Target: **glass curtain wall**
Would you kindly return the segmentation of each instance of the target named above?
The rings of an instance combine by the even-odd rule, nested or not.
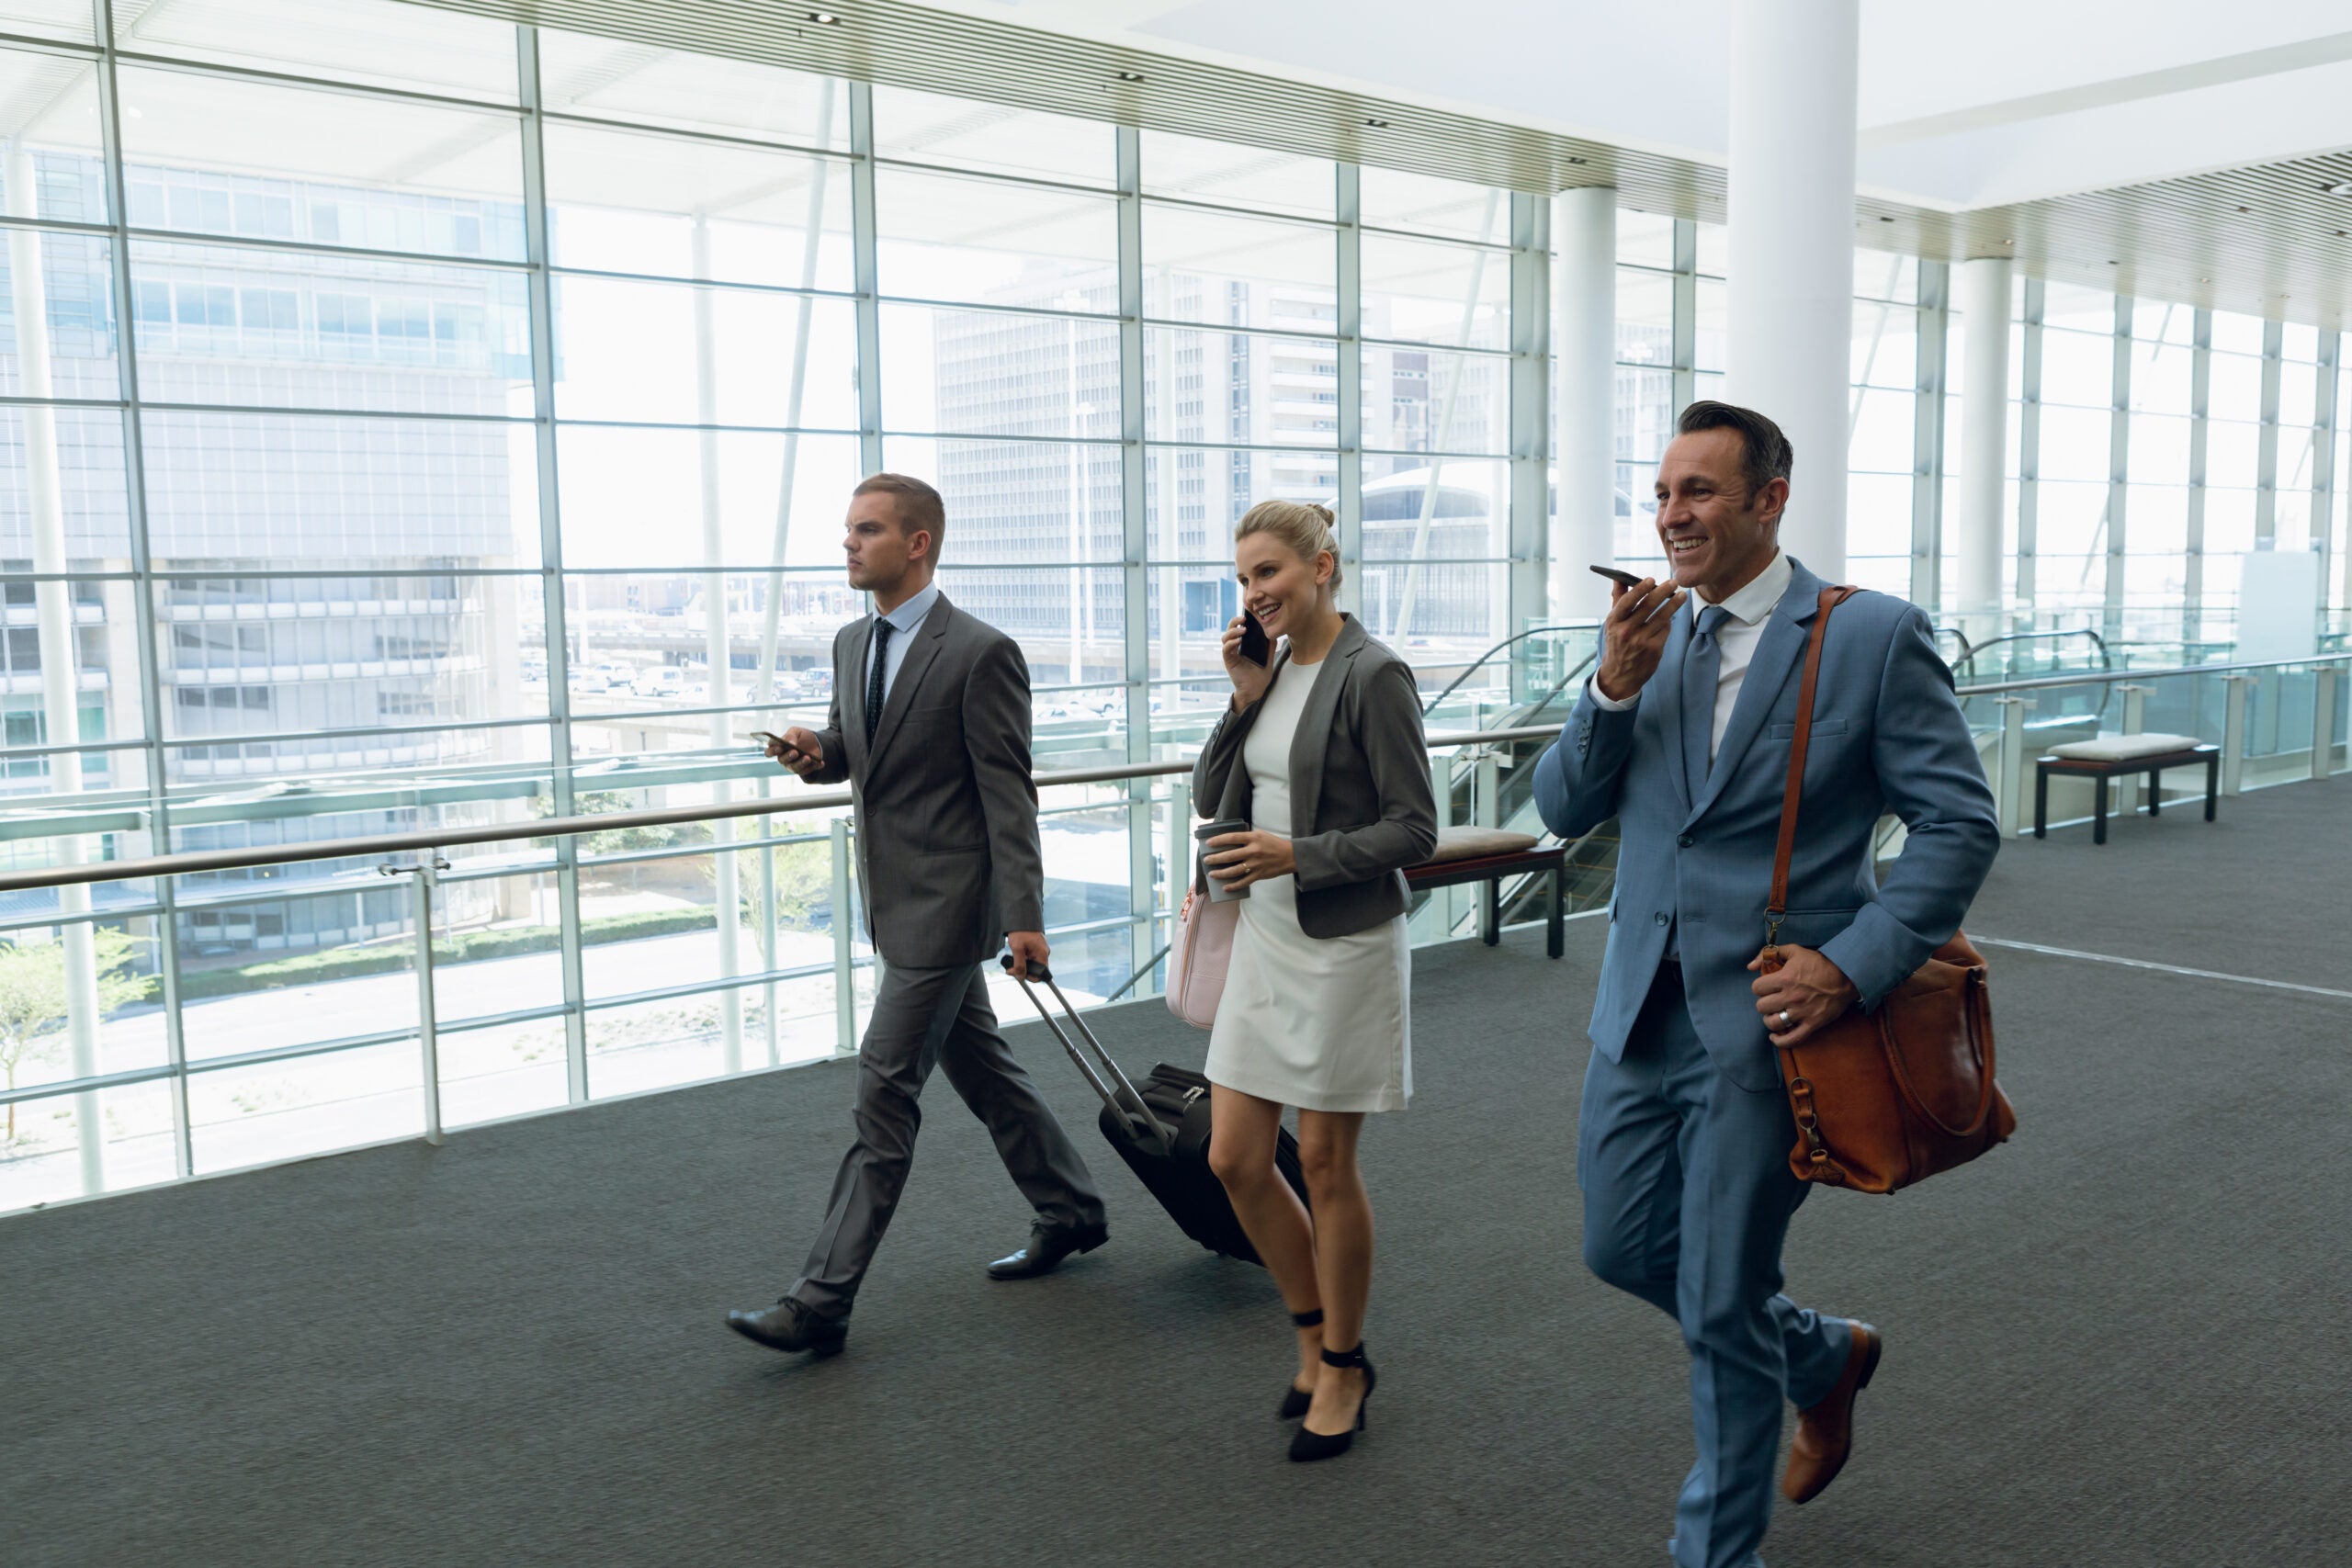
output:
[[[0,863],[28,869],[188,850],[320,844],[314,859],[268,868],[13,894],[0,900],[0,1207],[413,1134],[424,1115],[416,873],[327,847],[356,836],[785,795],[803,786],[748,754],[747,733],[826,715],[834,634],[865,609],[841,575],[836,520],[856,477],[887,465],[932,478],[947,495],[946,591],[1020,638],[1032,669],[1038,759],[1046,768],[1182,756],[1220,705],[1233,522],[1259,499],[1314,499],[1338,513],[1349,604],[1440,687],[1538,612],[1513,570],[1541,535],[1511,502],[1542,494],[1540,443],[1512,432],[1525,355],[1549,346],[1510,310],[1544,197],[364,0],[238,0],[187,6],[43,6],[0,43]],[[441,1113],[455,1125],[831,1054],[854,1041],[870,981],[839,814],[808,813],[447,851],[428,903]],[[2335,337],[2032,281],[2019,287],[2018,596],[2089,617],[2167,605],[2175,637],[2214,636],[2248,549],[2324,543],[2344,563],[2344,364]],[[1941,268],[1858,254],[1850,555],[1863,581],[1936,597],[1944,393]],[[1630,211],[1621,215],[1616,436],[1621,560],[1657,570],[1650,478],[1676,412],[1723,381],[1723,231]],[[1047,791],[1048,919],[1076,989],[1107,995],[1157,952],[1186,854],[1178,790],[1143,783]]]
[[[1351,601],[1442,682],[1508,623],[1510,194],[366,0],[243,0],[201,7],[115,6],[113,37],[74,19],[0,46],[0,181],[9,285],[0,302],[0,600],[7,749],[0,856],[16,868],[779,795],[802,787],[747,755],[748,730],[824,718],[834,633],[865,610],[840,570],[838,516],[856,477],[886,465],[933,479],[950,501],[943,583],[957,602],[1018,636],[1031,664],[1041,766],[1144,759],[1197,741],[1221,699],[1217,637],[1232,607],[1230,525],[1260,498],[1317,499],[1342,514]],[[365,855],[7,897],[0,920],[0,1208],[417,1134],[424,1116],[415,878]],[[440,1112],[453,1125],[831,1054],[855,1040],[872,963],[845,902],[846,823],[820,812],[446,851],[430,902]],[[1069,984],[1102,995],[1157,950],[1176,811],[1166,785],[1047,792],[1048,918]]]

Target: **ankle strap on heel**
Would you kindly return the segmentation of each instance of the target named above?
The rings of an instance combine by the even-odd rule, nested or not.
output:
[[[1344,1351],[1335,1351],[1328,1348],[1321,1350],[1321,1359],[1325,1365],[1341,1369],[1365,1369],[1370,1365],[1361,1340],[1356,1348]]]
[[[1321,1325],[1325,1320],[1324,1311],[1319,1307],[1306,1312],[1291,1314],[1291,1319],[1295,1326],[1304,1329]]]

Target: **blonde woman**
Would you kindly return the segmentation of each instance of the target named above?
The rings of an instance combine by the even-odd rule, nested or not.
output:
[[[1415,681],[1408,666],[1334,604],[1341,575],[1330,512],[1304,502],[1266,502],[1250,510],[1236,529],[1236,563],[1243,607],[1280,648],[1263,665],[1242,657],[1243,618],[1227,627],[1222,649],[1234,696],[1196,764],[1192,796],[1212,820],[1249,820],[1252,828],[1207,840],[1203,875],[1247,891],[1204,1072],[1213,1086],[1210,1162],[1298,1325],[1299,1369],[1280,1415],[1305,1418],[1289,1451],[1294,1461],[1331,1458],[1350,1448],[1375,1380],[1361,1337],[1373,1257],[1373,1219],[1356,1154],[1365,1114],[1404,1109],[1411,1093],[1405,868],[1427,858],[1436,843],[1436,818]],[[1275,1169],[1275,1146],[1284,1106],[1298,1108],[1299,1151],[1313,1217]]]

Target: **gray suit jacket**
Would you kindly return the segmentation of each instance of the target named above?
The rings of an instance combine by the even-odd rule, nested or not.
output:
[[[1417,688],[1410,668],[1351,617],[1317,671],[1288,759],[1300,927],[1310,936],[1329,939],[1369,929],[1404,912],[1408,904],[1401,870],[1428,859],[1436,845],[1436,814]],[[1236,712],[1229,707],[1204,744],[1193,773],[1193,799],[1206,819],[1250,818],[1252,790],[1241,750],[1262,704]],[[1195,888],[1205,892],[1205,873],[1195,856]],[[1288,662],[1287,647],[1272,666],[1278,675]]]
[[[1597,1050],[1618,1061],[1678,921],[1684,989],[1694,1028],[1710,1056],[1733,1081],[1754,1092],[1776,1089],[1780,1077],[1746,966],[1761,947],[1804,658],[1823,581],[1796,562],[1792,581],[1762,632],[1702,789],[1692,798],[1682,759],[1681,671],[1696,602],[1677,613],[1659,667],[1630,711],[1601,711],[1585,694],[1555,746],[1538,761],[1533,791],[1546,826],[1571,840],[1615,816],[1621,836],[1609,939],[1589,1031]],[[1860,1008],[1872,1009],[1955,931],[1992,865],[1999,842],[1993,796],[1926,615],[1902,599],[1862,592],[1835,610],[1826,637],[1781,940],[1822,952],[1859,987]],[[1872,870],[1872,829],[1886,810],[1906,824],[1906,844],[1881,885]]]
[[[1029,674],[1018,645],[1006,635],[953,606],[943,593],[910,640],[868,749],[865,731],[865,670],[873,617],[842,627],[834,643],[834,696],[821,739],[825,762],[811,782],[849,782],[854,792],[862,897],[874,946],[888,964],[920,968],[979,964],[994,955],[1006,931],[1042,930],[1042,864],[1031,763]]]

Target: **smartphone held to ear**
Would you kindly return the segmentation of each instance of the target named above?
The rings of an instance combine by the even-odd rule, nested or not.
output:
[[[1638,584],[1642,580],[1637,574],[1619,569],[1595,564],[1589,567],[1589,570],[1611,581],[1623,588],[1631,589]]]
[[[1271,639],[1254,615],[1245,609],[1243,615],[1241,637],[1238,651],[1241,658],[1262,667],[1270,663],[1272,649]]]

